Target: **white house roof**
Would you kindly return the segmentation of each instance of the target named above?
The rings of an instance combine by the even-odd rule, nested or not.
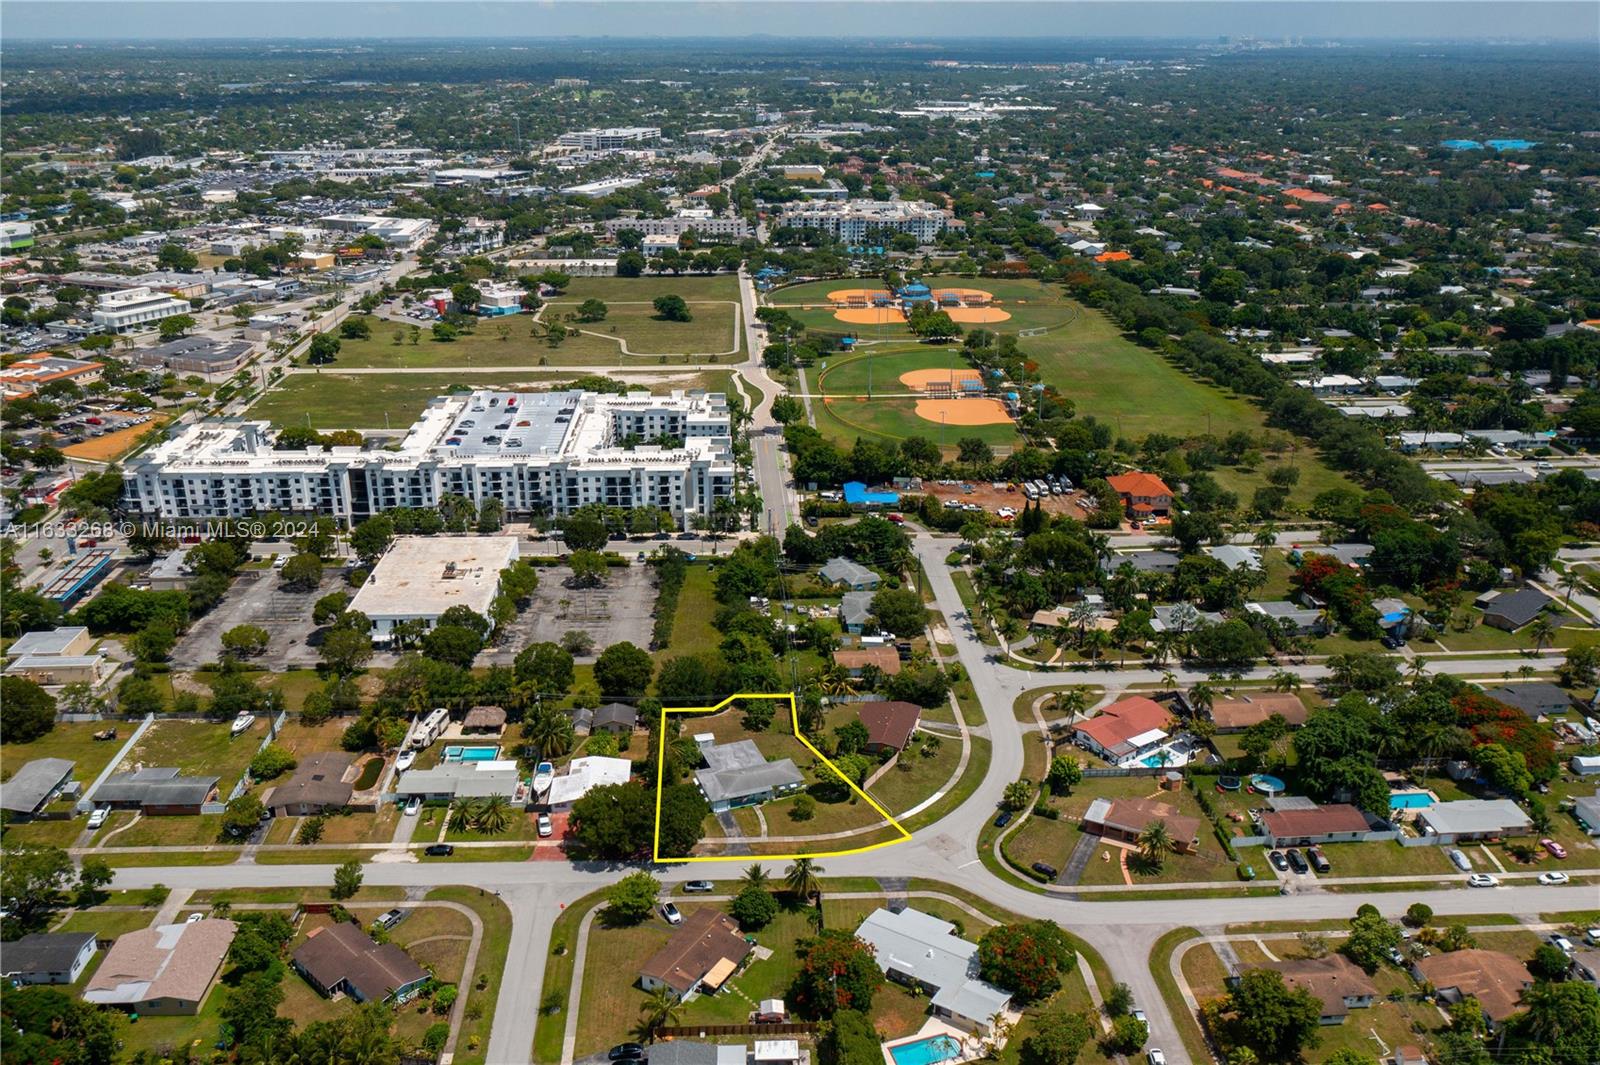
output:
[[[1441,802],[1419,811],[1418,816],[1432,831],[1440,835],[1475,834],[1531,825],[1530,817],[1511,799],[1486,800],[1470,799]]]
[[[881,908],[868,915],[856,931],[857,937],[875,947],[877,964],[887,972],[892,969],[936,989],[931,1003],[963,1017],[984,1021],[1010,1003],[1010,995],[978,978],[977,945],[957,937],[951,924],[910,907],[897,913]]]
[[[6,650],[8,656],[57,656],[62,655],[70,644],[89,631],[84,627],[62,627],[47,631],[38,631],[25,633],[16,639]]]
[[[630,778],[632,762],[625,758],[598,756],[589,756],[571,759],[566,774],[554,777],[544,800],[554,806],[573,802],[597,786],[626,783]]]

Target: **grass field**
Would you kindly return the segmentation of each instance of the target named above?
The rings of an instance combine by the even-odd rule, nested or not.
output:
[[[219,778],[218,788],[224,798],[247,767],[266,731],[266,721],[258,719],[246,733],[232,738],[228,725],[185,721],[161,721],[152,725],[125,758],[121,770],[131,770],[135,763],[145,767],[177,766],[183,774],[215,775]]]
[[[914,390],[899,380],[902,374],[917,370],[972,370],[957,348],[928,345],[895,345],[829,361],[827,368],[817,371],[815,389],[832,397],[814,405],[819,430],[842,446],[849,446],[859,436],[897,440],[919,435],[952,449],[961,438],[976,437],[993,446],[1012,446],[1020,439],[1012,422],[984,425],[944,425],[916,413],[917,400],[904,395]]]
[[[537,391],[552,389],[574,379],[572,372],[536,371],[459,374],[453,373],[340,374],[334,369],[316,373],[293,374],[282,381],[249,408],[249,417],[268,420],[279,426],[309,424],[320,431],[342,428],[368,429],[404,428],[413,422],[431,399],[461,388],[513,388]],[[656,392],[702,388],[727,391],[730,371],[666,370],[638,381],[640,388]]]
[[[74,762],[73,778],[82,782],[85,789],[121,748],[131,731],[131,726],[119,726],[119,738],[111,741],[97,741],[92,738],[93,733],[107,727],[101,723],[57,723],[49,733],[29,743],[7,742],[0,746],[0,780],[7,779],[28,762],[40,758],[64,758]]]
[[[550,302],[540,317],[546,323],[560,316],[563,324],[581,333],[567,337],[553,353],[570,362],[613,360],[630,363],[660,355],[721,356],[733,362],[742,348],[737,302],[688,300],[692,321],[676,322],[659,318],[648,298],[607,302],[608,314],[603,321],[588,323],[566,319],[575,313],[582,299],[567,296]]]

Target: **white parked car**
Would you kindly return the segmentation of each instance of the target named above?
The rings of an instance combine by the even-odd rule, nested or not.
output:
[[[1556,871],[1541,873],[1538,878],[1538,882],[1542,885],[1564,885],[1569,883],[1570,879],[1567,873]]]
[[[93,810],[90,815],[87,822],[87,829],[94,830],[99,828],[106,822],[109,812],[109,807],[100,807]]]
[[[682,916],[677,907],[671,902],[667,902],[662,905],[661,910],[662,915],[667,922],[672,925],[677,925],[682,924],[683,920]]]
[[[542,814],[538,816],[537,825],[537,830],[539,838],[546,838],[552,835],[553,831],[553,824],[549,814]]]
[[[1167,1061],[1162,1050],[1158,1048],[1150,1048],[1147,1053],[1147,1061],[1148,1065],[1166,1065]]]
[[[423,801],[418,797],[413,797],[406,805],[403,813],[407,816],[415,816],[419,811]]]
[[[1469,876],[1467,882],[1470,887],[1479,888],[1488,888],[1498,886],[1499,882],[1493,875],[1480,873]]]

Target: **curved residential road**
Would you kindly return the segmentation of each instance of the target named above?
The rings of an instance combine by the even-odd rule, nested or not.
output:
[[[1122,689],[1132,684],[1158,684],[1164,671],[1139,669],[1047,674],[1025,671],[993,660],[997,652],[978,641],[943,561],[954,541],[923,534],[914,543],[960,659],[987,714],[992,766],[969,800],[941,820],[918,830],[908,842],[865,853],[821,860],[824,875],[924,879],[963,889],[1016,913],[1055,920],[1092,944],[1104,957],[1115,979],[1128,984],[1150,1021],[1152,1046],[1160,1046],[1175,1065],[1188,1058],[1149,966],[1154,940],[1171,928],[1198,923],[1211,927],[1265,920],[1311,920],[1348,917],[1364,902],[1397,917],[1411,902],[1424,901],[1440,915],[1492,912],[1536,913],[1593,907],[1595,889],[1592,882],[1565,887],[1509,886],[1488,891],[1352,892],[1174,900],[1129,898],[1100,902],[1073,900],[1030,890],[989,873],[978,857],[975,839],[994,813],[1006,784],[1020,777],[1024,759],[1023,735],[1034,723],[1014,721],[1011,706],[1021,692],[1066,681]],[[463,862],[449,864],[371,863],[363,867],[366,884],[423,887],[460,882],[498,893],[513,915],[512,933],[487,1058],[494,1065],[529,1062],[553,921],[562,909],[638,866],[631,863]],[[120,868],[113,886],[128,890],[176,881],[189,889],[331,885],[335,865],[238,865]],[[1493,677],[1525,660],[1518,657],[1430,663],[1438,670]],[[651,869],[667,885],[706,876],[703,866],[662,865]],[[1326,666],[1310,665],[1289,668],[1309,680],[1327,675]],[[1204,671],[1174,669],[1183,683],[1206,678]],[[762,861],[777,876],[786,862]]]

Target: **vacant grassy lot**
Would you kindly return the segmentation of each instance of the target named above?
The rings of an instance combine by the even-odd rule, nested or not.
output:
[[[582,300],[569,296],[550,302],[540,316],[541,322],[560,322],[578,335],[570,335],[555,349],[544,348],[566,361],[575,364],[617,361],[636,364],[640,357],[665,356],[686,356],[709,359],[719,355],[731,362],[742,348],[739,307],[735,301],[688,300],[691,322],[672,321],[659,317],[650,300],[607,301],[607,317],[592,323],[573,319]]]
[[[92,738],[94,733],[109,726],[104,724],[86,723],[58,723],[49,733],[30,743],[7,742],[0,746],[0,781],[7,780],[30,761],[42,758],[63,758],[74,762],[73,777],[87,787],[121,748],[132,731],[133,725],[118,725],[119,735],[115,740],[97,741]]]
[[[947,783],[960,760],[961,746],[958,737],[934,737],[927,732],[918,736],[900,756],[895,766],[883,774],[870,790],[873,797],[893,814],[898,815],[918,805]]]
[[[340,374],[336,368],[314,373],[293,374],[283,379],[250,408],[249,417],[269,420],[280,426],[310,424],[314,429],[401,429],[413,422],[431,399],[456,391],[475,389],[519,389],[542,392],[574,380],[572,371],[514,371],[464,374],[452,373]],[[658,393],[701,388],[727,392],[730,372],[659,369],[650,366],[651,376],[636,380],[638,388]]]
[[[269,420],[278,425],[309,425],[317,429],[355,428],[360,429],[404,428],[414,420],[431,399],[455,390],[474,388],[524,388],[544,391],[572,378],[570,373],[516,372],[462,375],[449,372],[435,374],[341,375],[334,368],[322,372],[290,375],[278,383],[250,408],[250,417]]]
[[[245,771],[266,731],[267,721],[258,718],[248,731],[236,737],[231,736],[229,724],[188,721],[158,721],[147,730],[119,767],[119,771],[130,771],[136,767],[178,767],[183,775],[218,776],[218,790],[224,798]]]

